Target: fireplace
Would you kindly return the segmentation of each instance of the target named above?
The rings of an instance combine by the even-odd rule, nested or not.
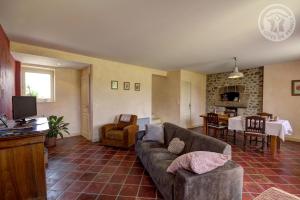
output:
[[[215,106],[220,107],[228,108],[228,109],[230,113],[234,108],[236,114],[237,112],[237,108],[247,108],[249,99],[249,94],[245,93],[245,86],[243,85],[230,85],[232,86],[228,86],[220,87],[218,93],[215,95],[218,95],[218,97],[215,103]]]

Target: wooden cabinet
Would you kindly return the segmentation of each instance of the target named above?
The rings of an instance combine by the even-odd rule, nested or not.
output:
[[[34,133],[30,134],[26,134],[19,136],[6,137],[0,138],[0,200],[21,200],[34,199],[38,200],[42,199],[46,199],[46,181],[45,177],[44,154],[44,142],[45,138],[44,134],[40,133]]]

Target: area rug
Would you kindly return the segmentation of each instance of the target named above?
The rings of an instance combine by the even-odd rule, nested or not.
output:
[[[274,187],[272,187],[263,192],[258,196],[253,200],[300,200],[300,198],[296,196],[279,189]]]

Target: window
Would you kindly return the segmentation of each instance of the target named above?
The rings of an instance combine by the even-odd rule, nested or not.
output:
[[[54,69],[37,67],[26,66],[22,66],[22,95],[27,96],[36,96],[38,102],[53,102],[54,100],[54,77],[55,73]]]

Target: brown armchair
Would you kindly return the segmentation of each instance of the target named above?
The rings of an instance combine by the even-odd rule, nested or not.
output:
[[[107,124],[101,127],[100,140],[100,144],[110,146],[128,148],[134,144],[135,144],[135,137],[137,133],[138,129],[137,120],[137,116],[135,115],[127,115],[121,114],[118,120],[118,124]]]

